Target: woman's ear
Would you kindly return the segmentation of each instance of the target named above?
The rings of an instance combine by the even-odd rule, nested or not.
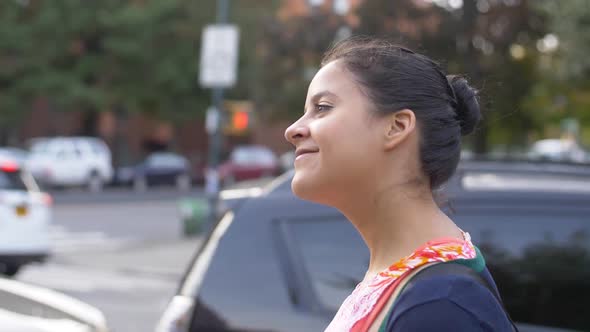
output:
[[[385,149],[390,150],[394,148],[408,137],[415,130],[416,124],[416,118],[414,112],[408,109],[404,109],[393,113],[386,118],[385,137]]]

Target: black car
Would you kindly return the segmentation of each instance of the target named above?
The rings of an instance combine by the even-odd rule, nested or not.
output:
[[[351,224],[336,210],[297,199],[290,191],[291,174],[285,174],[257,197],[228,203],[234,207],[221,218],[196,254],[181,283],[177,294],[170,302],[156,331],[323,331],[344,299],[362,278],[369,261],[369,251]],[[445,210],[460,227],[471,234],[474,243],[480,247],[495,278],[507,308],[521,331],[590,331],[590,184],[590,167],[517,163],[469,162],[462,165],[443,191],[438,193]]]
[[[116,179],[116,183],[120,185],[131,185],[135,191],[146,191],[150,186],[171,185],[175,186],[179,189],[185,191],[191,188],[192,181],[190,164],[186,158],[180,155],[169,152],[159,152],[148,155],[143,162],[131,167],[122,167],[117,170]]]

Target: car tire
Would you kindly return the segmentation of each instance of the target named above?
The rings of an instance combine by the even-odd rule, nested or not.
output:
[[[132,185],[133,186],[133,190],[137,192],[143,192],[147,191],[148,187],[148,184],[147,180],[145,176],[137,176],[139,177],[134,177]]]
[[[2,274],[9,277],[13,277],[18,273],[20,269],[20,265],[14,264],[3,264],[5,265],[0,265],[0,267]]]
[[[98,173],[99,172],[93,171],[90,175],[87,182],[87,190],[93,193],[97,193],[102,191],[104,187],[104,182]]]
[[[181,174],[176,177],[175,182],[176,188],[181,191],[185,192],[190,190],[191,188],[191,179],[189,175],[187,174]]]

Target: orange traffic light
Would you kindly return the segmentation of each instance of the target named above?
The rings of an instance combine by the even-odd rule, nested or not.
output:
[[[230,135],[244,135],[248,133],[251,129],[252,123],[252,112],[253,106],[252,102],[248,101],[226,101],[224,105],[227,112],[227,120],[226,124],[224,128],[224,133]]]
[[[237,111],[232,113],[232,128],[235,130],[239,131],[243,131],[247,129],[248,127],[249,120],[249,116],[248,112],[242,111]]]

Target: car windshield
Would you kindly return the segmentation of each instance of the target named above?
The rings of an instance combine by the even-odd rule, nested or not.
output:
[[[14,171],[10,171],[0,170],[0,190],[27,190],[27,186],[24,182],[20,171],[16,170]]]
[[[272,165],[275,161],[274,156],[271,151],[263,148],[253,147],[246,148],[241,148],[237,149],[232,153],[231,158],[235,163],[240,164],[245,164]]]
[[[152,167],[182,167],[185,163],[184,159],[178,155],[170,154],[154,154],[149,156],[146,163]]]
[[[30,152],[36,154],[44,154],[48,152],[49,148],[49,142],[47,141],[40,141],[33,143],[30,148]]]

